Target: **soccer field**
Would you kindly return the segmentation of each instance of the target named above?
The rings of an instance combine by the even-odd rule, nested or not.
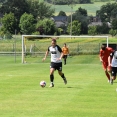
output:
[[[38,63],[33,63],[21,64],[21,57],[16,57],[16,64],[14,61],[14,57],[9,56],[7,57],[1,56],[0,65],[0,117],[117,117],[117,94],[116,90],[117,86],[117,80],[114,81],[113,86],[108,83],[100,62],[99,61],[98,55],[81,55],[77,56],[68,57],[67,61],[67,65],[63,65],[63,71],[68,80],[68,84],[64,85],[62,78],[55,72],[55,88],[49,88],[49,60],[49,56],[46,61],[42,62],[40,57]],[[45,80],[47,84],[45,88],[41,88],[39,84],[40,80]]]

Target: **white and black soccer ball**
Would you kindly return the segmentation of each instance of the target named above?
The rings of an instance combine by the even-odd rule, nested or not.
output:
[[[41,81],[40,84],[40,86],[44,88],[46,86],[46,82],[45,81]]]

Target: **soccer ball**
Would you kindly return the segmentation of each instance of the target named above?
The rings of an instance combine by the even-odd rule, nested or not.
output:
[[[45,81],[41,81],[40,84],[40,86],[44,88],[46,86],[46,82]]]

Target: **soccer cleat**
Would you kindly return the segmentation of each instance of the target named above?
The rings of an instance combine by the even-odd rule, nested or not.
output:
[[[110,83],[112,86],[113,82],[113,79],[110,79]]]
[[[108,80],[108,83],[110,83],[110,80]]]
[[[51,88],[55,86],[54,85],[52,82],[49,87]]]
[[[63,78],[65,84],[67,84],[67,82],[66,78]]]

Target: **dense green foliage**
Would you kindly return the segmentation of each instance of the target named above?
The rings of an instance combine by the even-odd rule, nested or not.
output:
[[[38,21],[36,26],[37,32],[38,30],[41,35],[43,34],[47,35],[51,35],[52,34],[53,36],[56,31],[57,30],[55,25],[53,21],[50,19],[46,19]]]
[[[17,26],[17,21],[13,13],[9,12],[11,13],[7,14],[5,13],[4,17],[2,18],[2,22],[3,28],[4,28],[11,33],[14,33],[14,30]],[[10,23],[9,24],[9,22],[10,22]]]
[[[112,29],[113,29],[117,30],[117,19],[113,19],[112,22]]]
[[[111,22],[112,20],[113,19],[117,17],[117,3],[114,3],[110,4],[112,3],[107,3],[107,4],[102,6],[100,10],[97,11],[97,16],[100,16],[102,22]]]
[[[21,17],[24,13],[28,13],[32,14],[36,22],[35,23],[39,20],[43,20],[45,18],[49,18],[53,15],[54,11],[54,9],[51,9],[50,5],[47,4],[43,2],[38,3],[40,2],[38,0],[34,1],[30,0],[21,0],[19,3],[19,0],[9,0],[5,2],[5,4],[4,2],[0,8],[0,12],[3,14],[8,13],[6,14],[13,13],[17,21],[17,25],[15,25],[15,28],[13,30],[17,29],[17,32],[22,32],[19,26],[19,22]],[[12,34],[14,34],[14,32],[13,31],[9,29],[8,31]],[[31,32],[31,31],[27,29],[28,34],[32,33]],[[8,22],[9,24],[12,23],[10,20]],[[32,28],[33,28],[33,25],[34,21],[32,24]],[[29,20],[28,22],[30,22]],[[6,28],[5,30],[7,30]],[[30,29],[32,30],[34,29]]]
[[[30,8],[29,6],[30,10],[30,13],[35,16],[37,20],[43,20],[45,18],[50,18],[53,14],[55,12],[54,9],[51,8],[51,5],[47,4],[44,2],[34,1],[32,4],[32,0],[30,0],[31,4]]]
[[[22,33],[25,34],[33,34],[31,33],[35,32],[35,27],[34,23],[35,21],[33,16],[34,15],[25,13],[21,16],[19,26],[21,30]]]
[[[72,22],[72,34],[71,31],[71,24],[70,22],[67,28],[67,32],[72,35],[80,35],[81,31],[81,23],[79,21],[75,20]]]
[[[87,34],[89,21],[89,17],[87,15],[87,10],[83,9],[80,7],[81,8],[77,8],[79,9],[75,11],[76,12],[72,14],[72,22],[73,21],[80,21],[81,25],[80,29],[77,30],[80,30],[80,33],[77,34]],[[71,15],[69,16],[68,17],[68,22],[71,23]],[[74,29],[74,31],[75,31],[75,30]]]
[[[88,34],[91,35],[96,35],[97,33],[97,26],[90,26],[88,30]]]
[[[18,22],[19,25],[19,21],[22,14],[26,12],[28,13],[29,12],[28,8],[29,8],[27,3],[26,0],[20,0],[20,3],[19,0],[7,0],[5,3],[4,2],[0,8],[0,12],[3,14],[7,13],[8,15],[10,12],[14,14],[15,17]],[[19,28],[17,24],[17,27],[16,27],[19,32]]]
[[[60,11],[58,15],[59,16],[67,16],[65,12],[64,11]]]
[[[75,4],[80,4],[87,3],[91,3],[91,0],[71,0],[73,1],[69,0],[63,0],[65,1],[61,0],[55,0],[57,1],[53,0],[44,0],[47,1],[49,3],[56,4],[57,5],[61,5],[72,4],[70,3]]]
[[[41,29],[39,32],[39,34],[42,34],[46,32],[46,34],[53,34],[58,35],[63,33],[64,35],[66,32],[66,27],[62,26],[57,28],[59,29],[52,30],[48,27],[47,26],[43,28],[38,27],[35,29],[35,24],[36,26],[38,22],[45,19],[49,19],[57,13],[57,6],[58,6],[60,12],[58,12],[58,16],[68,16],[68,23],[65,24],[67,24],[71,23],[71,17],[72,17],[72,21],[80,21],[81,25],[80,29],[80,34],[88,34],[88,30],[88,26],[91,22],[91,17],[93,16],[89,16],[89,12],[87,11],[86,4],[82,4],[83,7],[78,7],[78,3],[90,3],[91,1],[91,4],[88,4],[88,7],[90,7],[95,2],[99,3],[100,1],[103,2],[108,3],[106,4],[101,6],[100,11],[99,9],[96,13],[97,16],[95,17],[101,18],[102,24],[104,25],[100,26],[97,26],[97,32],[94,34],[108,34],[110,29],[116,30],[116,21],[117,17],[116,13],[117,9],[117,5],[116,1],[113,0],[113,2],[108,0],[109,1],[101,0],[71,0],[64,1],[58,0],[57,1],[51,0],[44,2],[44,0],[38,1],[40,0],[33,0],[35,1],[29,0],[21,0],[20,2],[17,0],[7,0],[3,2],[2,0],[0,2],[1,2],[0,13],[4,14],[3,15],[3,18],[1,19],[3,26],[0,30],[0,34],[2,38],[4,35],[5,37],[6,33],[11,35],[15,33],[15,30],[17,30],[17,33],[21,33],[22,35],[21,23],[20,25],[21,18],[24,13],[31,14],[34,18],[34,22],[31,22],[30,21],[28,17],[27,19],[26,22],[29,22],[31,23],[28,25],[33,25],[29,28],[28,29],[26,25],[25,28],[25,32],[22,33],[29,34],[38,34],[38,33],[36,29]],[[112,23],[112,27],[108,27],[107,26],[106,22],[110,22]],[[65,1],[66,3],[66,5],[60,5],[56,5],[59,3],[57,2],[62,2],[62,4],[64,4]],[[12,16],[11,16],[12,20],[8,20],[9,19],[8,16],[11,15],[12,12]],[[24,21],[22,20],[23,21],[22,24],[26,24],[25,19]],[[66,7],[70,7],[69,8],[67,12],[64,11],[68,8]],[[73,31],[73,35],[75,31],[74,29],[70,29]],[[51,5],[46,2],[50,2],[52,3]],[[10,24],[8,26],[4,25],[6,24]],[[97,4],[97,7],[99,7],[99,4]],[[113,31],[116,36],[115,32],[117,31]],[[77,34],[74,35],[79,35],[79,33]],[[96,9],[95,7],[93,10]],[[6,19],[8,19],[7,20],[3,20]],[[89,32],[93,32],[91,31],[89,31]],[[30,28],[32,27],[33,29]],[[69,10],[69,14],[68,12]],[[72,12],[72,16],[71,15]]]

